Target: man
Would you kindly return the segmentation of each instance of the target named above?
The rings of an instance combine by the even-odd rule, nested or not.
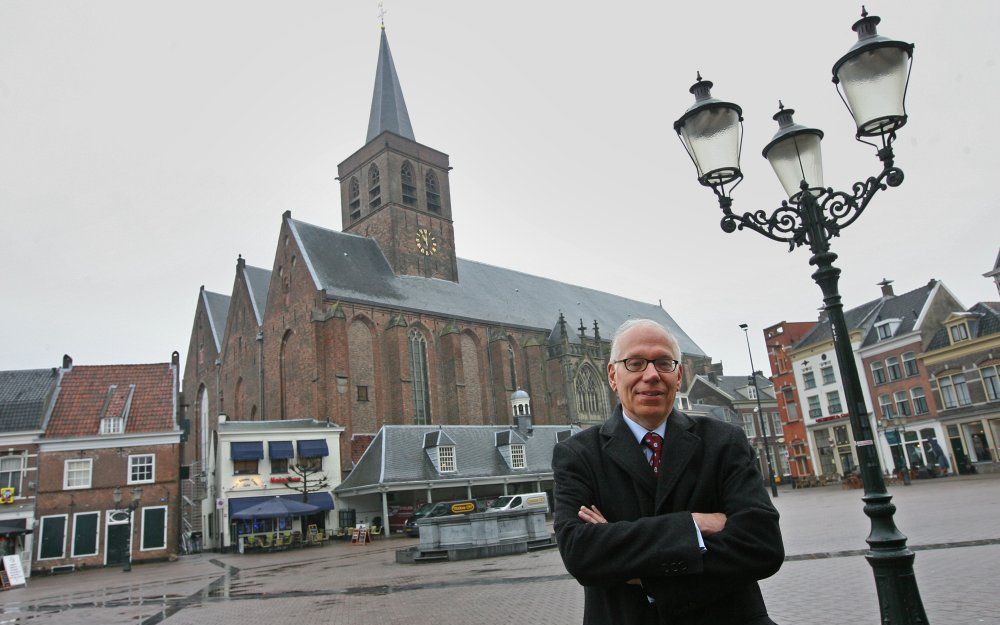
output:
[[[777,572],[784,556],[776,509],[771,505],[753,452],[742,429],[714,419],[690,417],[672,407],[682,379],[678,342],[661,326],[652,320],[629,320],[618,329],[612,342],[608,379],[621,404],[601,427],[590,428],[557,445],[554,451],[555,497],[555,531],[565,567],[585,588],[584,625],[771,625],[757,582]]]

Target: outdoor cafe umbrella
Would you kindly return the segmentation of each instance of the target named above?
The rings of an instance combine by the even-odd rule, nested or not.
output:
[[[302,515],[317,511],[319,507],[311,504],[303,503],[275,496],[274,498],[250,507],[232,515],[232,519],[275,518]]]

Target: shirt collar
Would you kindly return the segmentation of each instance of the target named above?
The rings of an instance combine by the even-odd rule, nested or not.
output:
[[[661,438],[665,436],[666,420],[662,421],[654,430],[648,430],[643,426],[634,421],[623,408],[622,413],[626,423],[639,444],[643,444],[643,441],[647,432],[654,432],[661,436]]]

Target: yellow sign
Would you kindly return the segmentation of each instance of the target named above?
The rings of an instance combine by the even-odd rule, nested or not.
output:
[[[5,504],[10,504],[14,503],[15,489],[14,487],[5,487],[0,489],[0,503]]]
[[[451,507],[451,514],[461,514],[475,511],[476,506],[475,502],[469,502],[464,502],[453,504]]]
[[[546,498],[543,496],[538,496],[534,497],[526,498],[526,504],[541,504],[546,502]]]

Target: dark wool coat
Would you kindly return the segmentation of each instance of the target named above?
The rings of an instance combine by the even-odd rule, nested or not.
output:
[[[667,421],[659,478],[654,475],[619,406],[604,425],[584,431],[555,446],[553,461],[555,485],[555,532],[566,569],[585,587],[584,625],[771,625],[757,581],[775,574],[785,557],[776,512],[770,501],[755,456],[741,428],[714,419],[688,416],[674,409]],[[723,531],[703,538],[708,552],[701,553],[691,512],[724,512],[728,517]],[[596,505],[609,523],[586,524],[576,516],[580,506]],[[626,584],[637,577],[643,585]]]

